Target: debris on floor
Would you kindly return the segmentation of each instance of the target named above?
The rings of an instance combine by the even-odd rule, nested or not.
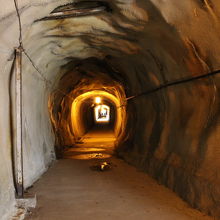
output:
[[[91,170],[98,171],[106,171],[111,169],[112,167],[110,163],[108,162],[100,162],[95,164],[91,166],[90,165]]]
[[[81,141],[76,141],[76,144],[83,144],[85,142]]]
[[[28,211],[24,208],[17,208],[16,212],[11,219],[12,220],[17,220],[24,219],[25,216],[27,212]]]
[[[102,153],[99,153],[95,154],[95,157],[98,158],[103,156]]]

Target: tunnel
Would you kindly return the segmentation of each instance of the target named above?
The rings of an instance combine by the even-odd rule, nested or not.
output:
[[[75,139],[80,139],[80,137],[90,130],[98,130],[105,126],[108,130],[113,132],[117,137],[119,132],[121,124],[121,112],[117,111],[118,106],[112,101],[111,101],[105,97],[101,96],[94,96],[94,94],[98,95],[105,92],[95,91],[91,91],[93,92],[88,92],[81,95],[76,98],[72,104],[71,111],[71,122]],[[106,94],[111,97],[113,95]]]
[[[148,188],[149,194],[161,190],[155,184],[169,190],[184,202],[184,206],[188,213],[194,212],[183,218],[171,211],[171,216],[163,219],[220,219],[219,203],[220,199],[219,122],[220,52],[220,3],[216,0],[187,0],[183,1],[159,0],[18,0],[5,1],[1,0],[0,19],[1,32],[0,37],[0,95],[1,99],[0,112],[0,220],[8,220],[17,215],[19,219],[30,212],[26,206],[28,199],[24,196],[31,190],[39,189],[38,183],[46,187],[53,183],[59,188],[57,195],[66,189],[74,190],[84,186],[88,195],[95,195],[92,190],[99,186],[100,199],[106,194],[104,183],[111,189],[112,184],[117,184],[116,189],[112,190],[116,199],[104,213],[104,219],[161,219],[161,208],[166,213],[174,209],[162,205],[158,208],[154,217],[149,214],[154,208],[147,214],[139,207],[147,207],[145,199],[152,198],[141,188],[155,186],[154,190]],[[108,168],[107,172],[90,171],[92,160]],[[80,211],[79,219],[103,219],[99,216],[92,216],[89,212]],[[49,202],[41,203],[45,195],[39,190],[39,207],[46,207]],[[164,202],[180,209],[174,197]],[[50,177],[50,172],[54,172],[57,179],[42,183],[40,181]],[[105,210],[105,201],[114,197],[110,195],[97,202]],[[115,210],[122,213],[124,202],[131,205],[125,208],[126,212],[120,215],[113,215]],[[74,211],[81,210],[76,204],[69,203]],[[86,176],[80,169],[85,169],[91,179],[85,180]],[[120,192],[129,192],[124,200]],[[57,218],[63,218],[56,209],[53,213],[57,213]],[[56,197],[58,208],[62,199]],[[133,195],[134,187],[139,194]],[[51,218],[40,216],[41,220]],[[67,177],[72,178],[67,185]],[[84,199],[83,192],[78,196]],[[135,216],[131,210],[137,210]],[[87,196],[83,201],[89,202]],[[71,198],[64,201],[71,202]],[[88,183],[92,185],[82,185]],[[137,198],[137,202],[132,201]]]

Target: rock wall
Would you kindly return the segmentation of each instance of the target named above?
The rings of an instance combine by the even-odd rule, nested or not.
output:
[[[56,147],[59,155],[62,151],[63,147],[74,145],[81,137],[87,131],[89,123],[83,123],[83,117],[87,117],[83,115],[82,108],[88,106],[88,101],[93,101],[96,96],[100,96],[109,101],[116,109],[117,120],[114,127],[116,136],[120,137],[122,134],[125,126],[126,116],[125,107],[123,106],[126,102],[122,83],[116,81],[121,78],[114,71],[111,67],[106,64],[105,60],[100,60],[96,58],[90,58],[82,61],[71,62],[64,66],[62,72],[61,70],[62,77],[58,79],[57,86],[51,95],[49,103],[52,123],[56,134]]]
[[[11,146],[12,146],[11,134],[10,121],[10,98],[9,94],[10,74],[10,70],[12,62],[4,63],[2,59],[0,59],[1,66],[4,66],[4,68],[1,68],[0,81],[0,98],[1,102],[0,109],[0,215],[3,220],[8,218],[9,214],[14,211],[14,206],[15,202],[14,193],[13,181],[12,170],[12,163],[11,158],[12,150]]]
[[[148,96],[148,98],[142,97],[132,101],[130,105],[134,107],[136,112],[135,119],[137,122],[131,133],[136,133],[132,137],[132,141],[128,140],[125,145],[121,148],[119,154],[129,162],[146,171],[154,177],[161,183],[167,186],[177,193],[194,207],[206,212],[211,215],[219,217],[219,178],[218,171],[220,167],[219,160],[219,151],[218,147],[219,139],[219,88],[219,76],[212,79],[208,79],[169,88]],[[143,105],[148,107],[143,110]],[[212,87],[214,82],[216,87]]]
[[[203,75],[220,68],[219,20],[220,4],[217,0],[200,1],[196,0],[175,1],[149,0],[136,0],[105,1],[109,9],[99,13],[64,19],[45,20],[55,8],[73,1],[43,0],[26,0],[19,3],[22,24],[23,44],[26,52],[32,60],[32,65],[24,54],[23,64],[24,84],[23,92],[24,96],[23,108],[24,112],[24,141],[25,183],[27,187],[43,173],[54,157],[53,146],[55,141],[49,119],[48,106],[48,99],[53,98],[55,89],[62,88],[67,93],[72,91],[68,84],[72,76],[76,87],[84,84],[76,71],[65,78],[63,68],[68,67],[70,72],[72,64],[90,58],[95,59],[94,65],[98,67],[103,63],[110,68],[103,74],[122,85],[127,97],[133,96],[173,81]],[[219,208],[219,152],[218,148],[219,138],[219,75],[198,80],[165,88],[151,94],[130,99],[126,107],[128,117],[123,134],[118,142],[118,153],[126,160],[147,172],[172,189],[193,206],[212,215],[220,217]],[[3,216],[7,211],[5,207],[7,203],[13,206],[14,196],[14,190],[12,178],[11,153],[12,146],[10,120],[9,90],[10,72],[12,64],[14,47],[18,46],[18,24],[13,2],[6,2],[1,0],[0,22],[1,32],[1,45],[0,96],[2,101],[0,109],[0,144],[1,148],[0,161],[5,165],[0,167],[1,182],[0,191],[1,197],[0,212]],[[56,106],[55,111],[62,105],[64,96],[60,95],[56,103],[49,102],[49,110]],[[95,83],[86,76],[87,82]],[[41,74],[37,73],[35,66]],[[59,82],[63,83],[60,88]]]
[[[0,1],[1,5],[0,14],[0,28],[1,32],[0,37],[0,98],[1,102],[0,109],[0,216],[1,220],[6,220],[11,219],[12,215],[16,213],[16,208],[15,191],[13,175],[14,172],[13,167],[16,163],[13,159],[12,154],[14,150],[15,132],[15,79],[13,70],[14,48],[19,46],[18,41],[19,35],[17,18],[13,2]],[[40,177],[42,173],[46,171],[51,161],[55,159],[54,148],[54,136],[49,118],[48,107],[48,97],[50,92],[46,87],[45,82],[37,75],[36,71],[27,59],[23,55],[23,132],[24,184],[25,188],[30,186]],[[21,13],[26,14],[27,18],[23,20],[24,30],[28,27],[28,17],[30,17],[30,1],[22,1],[21,9]]]

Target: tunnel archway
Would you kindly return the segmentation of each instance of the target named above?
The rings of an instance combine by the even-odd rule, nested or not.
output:
[[[127,102],[125,93],[124,80],[116,70],[112,68],[105,58],[103,61],[96,58],[90,58],[80,61],[72,61],[62,67],[61,71],[62,75],[57,80],[56,86],[49,99],[48,105],[56,139],[56,147],[55,147],[58,158],[62,157],[63,149],[67,146],[72,146],[79,142],[83,135],[85,135],[91,128],[95,126],[100,128],[105,127],[108,131],[112,130],[115,138],[115,143],[118,147],[122,142],[126,132],[127,122],[127,111],[126,104]],[[101,97],[102,103],[110,106],[111,112],[110,123],[104,127],[94,122],[94,117],[93,113],[94,109],[94,101],[95,97]]]
[[[108,102],[111,107],[112,111],[112,121],[110,121],[110,125],[111,125],[116,137],[120,136],[122,131],[122,127],[126,126],[125,125],[125,119],[123,122],[123,120],[127,116],[123,115],[127,111],[123,111],[121,106],[123,102],[113,95],[112,94],[105,91],[97,90],[93,90],[95,91],[90,91],[83,94],[79,96],[73,101],[71,109],[71,114],[73,133],[76,138],[77,139],[87,132],[89,128],[90,128],[95,125],[94,124],[93,110],[92,105],[94,106],[94,101],[95,97],[99,96],[103,99],[103,103],[104,103]],[[89,112],[89,116],[84,114],[85,112],[83,109],[83,105],[87,105],[86,108],[90,108],[92,112]],[[86,118],[87,120],[86,119],[87,124],[82,120]]]

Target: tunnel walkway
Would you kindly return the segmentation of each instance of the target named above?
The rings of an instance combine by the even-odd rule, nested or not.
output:
[[[192,219],[205,220],[212,219],[196,210],[192,209],[172,192],[159,184],[145,173],[138,171],[133,167],[112,155],[115,137],[110,130],[104,140],[99,135],[106,135],[106,131],[102,132],[96,130],[92,130],[83,137],[83,141],[73,148],[67,149],[63,159],[56,161],[48,171],[34,186],[29,193],[36,193],[38,202],[37,207],[30,215],[26,217],[26,220],[74,220],[114,220],[135,220],[133,219],[144,220],[148,219],[155,220],[187,220]],[[92,169],[98,164],[104,161],[108,162],[110,169],[102,172],[98,169]]]
[[[88,132],[83,136],[82,136],[78,142],[74,147],[68,148],[65,150],[64,154],[64,158],[67,159],[102,159],[109,158],[113,154],[114,148],[114,143],[116,139],[115,135],[112,129],[110,129],[107,125],[105,126],[99,126],[97,125],[94,127]]]
[[[112,147],[114,146],[114,142],[116,139],[115,135],[113,131],[108,125],[104,126],[102,125],[100,126],[96,125],[95,127],[88,132],[82,137],[80,141],[83,142],[83,145],[87,145],[90,144],[94,145],[94,144],[98,145],[107,144]]]

